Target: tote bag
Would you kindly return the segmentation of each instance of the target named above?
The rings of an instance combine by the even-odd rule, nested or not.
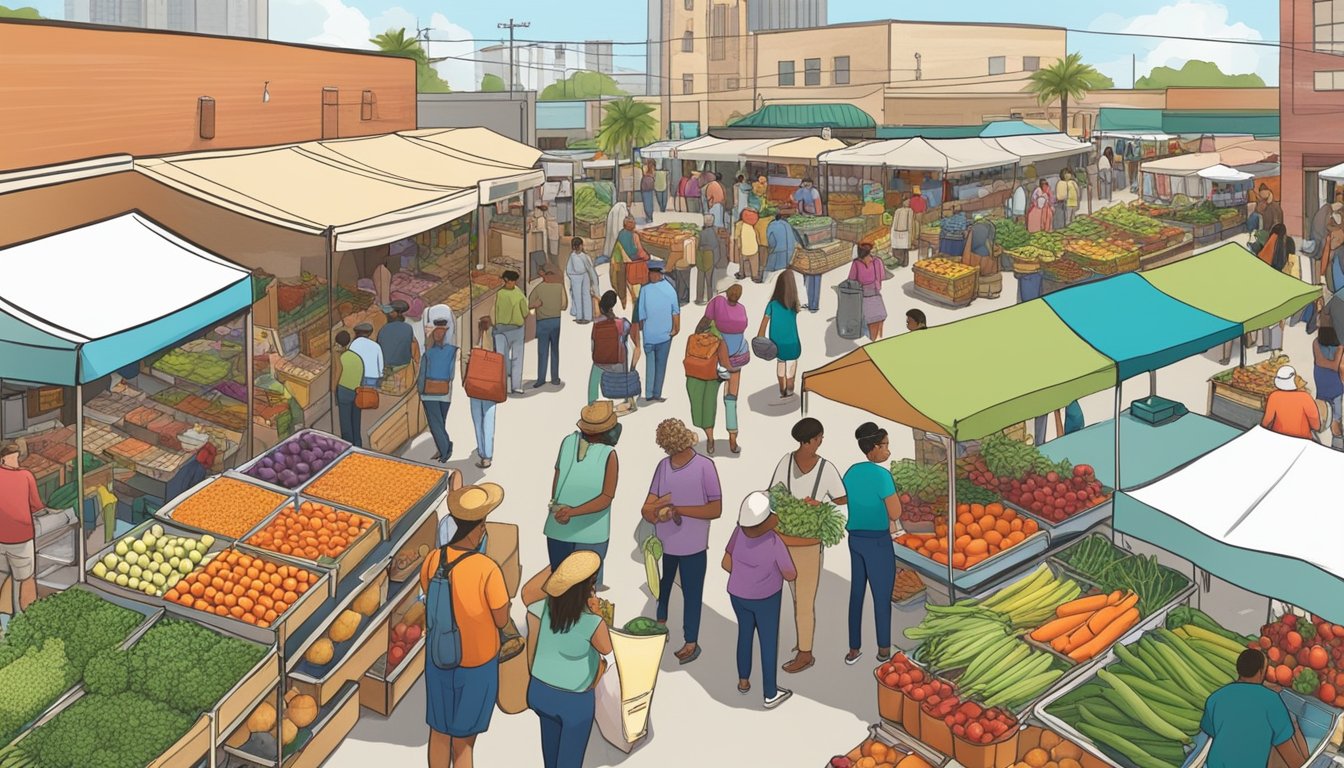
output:
[[[490,402],[501,403],[507,399],[506,368],[505,358],[502,354],[480,347],[473,349],[468,361],[463,383],[464,389],[469,397]]]

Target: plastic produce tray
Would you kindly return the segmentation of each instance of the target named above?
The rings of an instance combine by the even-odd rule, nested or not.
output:
[[[242,537],[240,541],[258,551],[279,556],[310,569],[329,569],[335,572],[334,580],[338,583],[345,581],[351,574],[359,571],[361,565],[382,540],[386,522],[371,514],[356,511],[332,502],[310,499],[300,496],[293,503],[282,506]],[[321,557],[313,561],[295,554],[286,554],[249,543],[252,537],[263,530],[288,509],[305,501],[311,501],[333,507],[338,510],[369,519],[374,522],[340,554],[334,558]]]
[[[88,558],[83,565],[84,571],[88,575],[87,584],[107,596],[116,596],[118,604],[129,607],[133,604],[142,606],[149,605],[158,608],[164,607],[167,603],[162,596],[153,596],[93,576],[91,572],[95,564],[114,551],[118,543],[127,538],[139,539],[148,529],[155,525],[161,526],[167,536],[188,536],[199,538],[202,534],[193,529],[167,521],[152,518],[146,520],[122,536],[118,537]],[[231,546],[231,541],[216,535],[215,541],[202,559],[202,563],[193,568],[192,573],[203,564],[208,562],[211,556]]]
[[[287,489],[281,486],[245,474],[260,462],[262,458],[273,455],[290,443],[299,439],[306,434],[313,434],[337,441],[346,446],[331,463],[335,464],[349,451],[350,445],[336,436],[315,429],[304,429],[295,433],[271,449],[260,454],[238,467],[236,473],[245,475],[248,481],[277,491],[291,495],[295,493],[295,489]]]
[[[175,519],[173,514],[184,501],[220,479],[227,478],[250,484],[286,497],[261,518],[266,519],[288,504],[292,504],[296,495],[293,491],[289,491],[271,486],[249,477],[228,473],[224,475],[212,476],[202,481],[168,502],[154,513],[161,522],[169,522],[182,529],[198,535],[208,534],[216,538],[232,541],[236,539],[217,532],[185,524]]]
[[[1112,495],[1106,501],[1089,509],[1076,514],[1059,523],[1053,522],[1022,507],[1007,501],[1002,502],[1004,506],[1035,521],[1041,529],[1046,532],[1052,543],[1066,541],[1081,536],[1110,518],[1113,511],[1114,490],[1103,485],[1103,490]]]
[[[1044,531],[1038,531],[1015,546],[983,561],[968,569],[953,569],[953,585],[962,592],[972,593],[998,576],[1038,557],[1045,553],[1049,546],[1048,538]],[[935,584],[946,584],[948,567],[893,541],[896,559],[915,570],[923,577]]]
[[[438,503],[439,499],[447,492],[451,470],[359,448],[352,448],[339,459],[326,466],[297,491],[302,495],[313,500],[329,501],[308,490],[316,481],[338,466],[351,455],[360,454],[387,461],[401,463],[421,468],[431,469],[439,472],[440,476],[434,485],[398,519],[393,521],[366,510],[362,510],[352,505],[337,501],[331,502],[359,512],[381,521],[384,525],[384,539],[395,542],[398,537],[414,526],[417,520]]]
[[[1339,765],[1336,761],[1324,756],[1331,736],[1335,731],[1344,712],[1327,706],[1313,698],[1305,697],[1289,689],[1281,689],[1279,694],[1290,713],[1295,717],[1310,751],[1306,766],[1320,768]],[[1201,732],[1197,736],[1183,768],[1201,768],[1205,765],[1206,754],[1204,750],[1210,739]]]

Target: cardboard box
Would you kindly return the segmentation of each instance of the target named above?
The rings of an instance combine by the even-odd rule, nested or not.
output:
[[[517,524],[486,522],[486,542],[485,554],[495,561],[501,569],[510,598],[516,597],[520,587],[522,572],[518,549],[519,531]]]

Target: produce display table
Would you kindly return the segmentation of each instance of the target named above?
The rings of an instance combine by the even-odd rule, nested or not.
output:
[[[1188,239],[1182,242],[1142,256],[1140,260],[1140,270],[1146,270],[1168,265],[1192,256],[1196,245],[1194,240]]]

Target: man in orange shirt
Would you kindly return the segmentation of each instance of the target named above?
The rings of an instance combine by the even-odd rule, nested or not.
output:
[[[1314,440],[1314,433],[1321,430],[1321,419],[1317,401],[1306,391],[1297,389],[1295,369],[1291,366],[1283,366],[1277,372],[1275,379],[1276,390],[1268,396],[1261,426],[1281,434],[1310,440]]]
[[[425,668],[427,719],[430,729],[428,765],[472,768],[475,738],[488,729],[498,693],[498,656],[500,649],[500,631],[509,621],[510,600],[500,568],[492,559],[479,552],[486,531],[484,520],[503,500],[504,490],[496,484],[467,485],[448,494],[449,517],[445,547],[430,552],[421,568],[420,585],[426,596],[430,594],[430,581],[441,574],[440,566],[447,560],[453,615],[460,635],[461,657],[459,666],[442,670],[427,656]],[[437,617],[426,612],[429,626],[433,628]]]

